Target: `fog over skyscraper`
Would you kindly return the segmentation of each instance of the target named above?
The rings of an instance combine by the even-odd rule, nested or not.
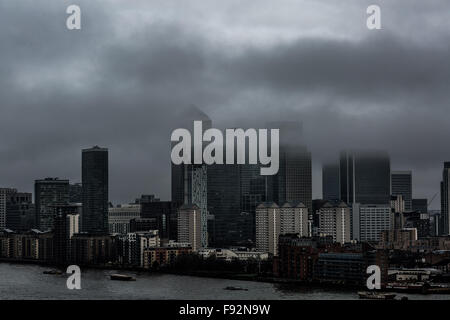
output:
[[[171,188],[172,190],[171,195],[172,201],[178,209],[182,205],[190,205],[194,204],[199,208],[201,225],[201,245],[205,248],[208,244],[208,234],[207,230],[208,208],[208,166],[205,164],[184,164],[176,165],[171,163],[171,179],[172,183]],[[192,134],[193,130],[193,121],[201,121],[203,132],[212,126],[210,118],[204,113],[196,107],[191,107],[186,114],[184,118],[183,128],[187,128]]]
[[[390,160],[389,156],[386,152],[378,151],[354,151],[356,152],[342,151],[340,157],[340,180],[341,200],[349,204],[355,203],[366,204],[390,204],[390,187],[391,183],[390,166]]]
[[[82,192],[83,208],[81,222],[83,232],[96,233],[108,233],[108,176],[109,172],[108,163],[108,149],[96,146],[92,148],[82,150]]]
[[[322,180],[323,200],[340,200],[340,182],[339,165],[336,163],[331,163],[329,164],[324,164],[322,168]]]
[[[305,145],[302,141],[302,124],[298,121],[283,121],[279,122],[272,122],[268,124],[268,128],[279,129],[280,131],[279,170],[277,174],[273,176],[267,176],[268,201],[273,201],[281,206],[286,202],[301,202],[308,208],[308,212],[312,213],[312,175],[311,154]]]

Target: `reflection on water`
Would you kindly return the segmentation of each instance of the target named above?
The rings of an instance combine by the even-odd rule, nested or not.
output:
[[[356,292],[347,290],[339,291],[335,289],[312,288],[257,282],[217,279],[183,276],[126,272],[137,278],[137,281],[128,282],[116,281],[110,281],[109,275],[116,272],[111,270],[82,270],[81,290],[68,290],[66,286],[67,275],[46,275],[42,272],[48,268],[34,265],[21,265],[0,263],[0,299],[98,299],[102,300],[117,299],[196,299],[200,300],[219,299],[228,300],[251,299],[270,299],[277,300],[281,299],[300,300],[358,299]],[[450,299],[450,295],[406,295],[411,299]],[[224,290],[226,286],[245,287],[249,291],[234,291]]]

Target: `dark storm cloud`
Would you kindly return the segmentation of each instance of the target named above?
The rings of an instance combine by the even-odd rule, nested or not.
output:
[[[412,12],[410,7],[386,5],[390,10],[386,15],[387,27],[380,31],[368,32],[362,22],[353,34],[318,36],[313,33],[293,35],[284,20],[286,11],[267,13],[267,0],[254,10],[252,25],[242,25],[238,16],[228,20],[222,16],[215,16],[206,22],[198,19],[198,24],[187,25],[198,18],[187,8],[165,8],[166,3],[134,1],[129,3],[143,10],[131,11],[113,1],[105,5],[97,1],[81,2],[83,20],[82,31],[70,32],[65,29],[65,9],[69,3],[44,1],[37,7],[30,1],[0,2],[0,39],[2,46],[0,53],[0,134],[1,138],[0,184],[31,191],[33,180],[47,176],[58,176],[80,181],[81,149],[96,144],[110,148],[111,199],[115,202],[131,201],[142,193],[154,193],[163,198],[170,198],[170,131],[182,121],[183,110],[193,103],[209,114],[215,127],[262,126],[269,120],[297,119],[303,122],[304,137],[313,153],[314,169],[314,195],[320,197],[320,164],[336,156],[340,148],[367,147],[387,149],[392,157],[392,169],[414,169],[415,196],[430,197],[438,190],[442,161],[450,159],[447,138],[450,134],[449,99],[449,34],[443,26],[428,22],[417,33],[431,33],[423,43],[408,32],[414,20],[435,17],[433,21],[443,21],[439,11],[422,8],[422,12]],[[344,13],[365,8],[360,2],[337,9],[333,3],[325,0],[324,9],[337,11],[343,16],[333,15],[330,24],[342,23],[346,31],[355,22]],[[271,15],[278,24],[276,30],[289,35],[279,41],[260,25]],[[208,19],[215,10],[203,2],[202,17]],[[264,33],[267,41],[253,42],[247,39]],[[156,18],[145,15],[158,9],[163,13]],[[229,28],[231,36],[212,33]],[[403,12],[409,12],[412,18],[406,19]],[[401,28],[391,27],[396,20]],[[193,7],[202,3],[194,0]]]

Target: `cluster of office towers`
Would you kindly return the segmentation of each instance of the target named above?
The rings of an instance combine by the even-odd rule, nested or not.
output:
[[[34,189],[35,200],[33,204],[32,194],[18,191],[12,188],[0,188],[0,229],[10,229],[14,231],[27,231],[34,228],[43,231],[49,231],[53,230],[57,212],[63,211],[67,214],[77,216],[76,222],[78,226],[77,231],[95,234],[108,234],[108,228],[108,149],[97,147],[82,150],[82,183],[71,184],[69,180],[56,178],[48,178],[35,180]]]
[[[301,211],[306,214],[312,211],[312,191],[311,154],[301,142],[301,125],[298,121],[267,124],[267,128],[280,129],[279,170],[277,174],[272,176],[260,176],[260,164],[250,164],[176,165],[172,164],[172,202],[178,207],[195,205],[195,211],[198,215],[197,229],[194,233],[199,235],[201,247],[224,247],[239,246],[254,247],[258,237],[257,230],[262,225],[258,220],[257,209],[260,204],[269,203],[282,206],[294,205],[302,207]],[[211,120],[204,114],[194,116],[196,121],[202,121],[203,130],[211,128]],[[298,222],[299,228],[308,229],[302,223]],[[181,232],[182,226],[177,229]]]
[[[44,231],[52,230],[56,212],[64,212],[77,218],[72,220],[79,226],[74,231],[92,234],[125,233],[130,231],[129,220],[134,218],[134,223],[146,224],[142,217],[161,215],[157,225],[162,237],[191,244],[193,248],[242,246],[253,247],[260,251],[276,254],[279,235],[295,233],[305,237],[321,235],[333,236],[333,241],[344,243],[351,241],[378,241],[382,232],[393,228],[395,223],[391,212],[419,210],[427,214],[427,199],[412,199],[412,173],[408,171],[391,171],[390,158],[386,152],[372,151],[343,151],[334,163],[324,164],[322,173],[323,199],[312,201],[311,154],[301,140],[301,126],[299,122],[268,123],[268,128],[280,128],[280,158],[279,172],[272,176],[260,176],[260,165],[246,164],[236,165],[172,164],[171,175],[172,196],[171,201],[143,201],[146,205],[111,208],[108,199],[108,149],[98,147],[82,150],[82,184],[70,184],[69,180],[50,178],[35,181],[35,201],[33,205],[31,193],[25,193],[9,188],[0,188],[0,228],[24,231],[34,228]],[[450,162],[445,162],[441,185],[441,213],[436,234],[449,234],[448,204],[450,200]],[[132,211],[125,228],[119,224],[111,224],[111,217],[125,211]],[[203,130],[211,128],[211,120],[202,113]]]

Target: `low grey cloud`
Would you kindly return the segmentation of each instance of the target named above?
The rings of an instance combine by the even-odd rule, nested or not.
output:
[[[258,6],[228,1],[213,6],[210,2],[197,0],[189,6],[171,1],[129,1],[126,5],[118,1],[79,1],[82,11],[82,31],[65,30],[65,9],[71,1],[44,1],[38,6],[28,0],[0,1],[0,103],[1,107],[0,128],[0,184],[31,192],[34,179],[50,176],[66,177],[75,182],[81,179],[81,149],[97,144],[110,148],[111,199],[114,203],[131,201],[143,193],[154,193],[164,199],[170,198],[170,131],[183,121],[183,110],[194,104],[210,116],[215,127],[263,127],[267,121],[296,119],[303,122],[303,137],[312,153],[314,165],[313,181],[314,197],[321,197],[320,169],[322,163],[336,157],[342,148],[370,147],[389,150],[393,169],[413,169],[414,197],[430,197],[438,191],[442,162],[450,159],[447,138],[450,134],[449,101],[449,21],[446,1],[432,1],[427,6],[421,1],[382,2],[383,30],[370,31],[365,28],[365,1],[352,1],[339,5],[333,1],[280,1],[275,9],[272,1],[261,1]],[[438,207],[438,198],[432,206]]]

